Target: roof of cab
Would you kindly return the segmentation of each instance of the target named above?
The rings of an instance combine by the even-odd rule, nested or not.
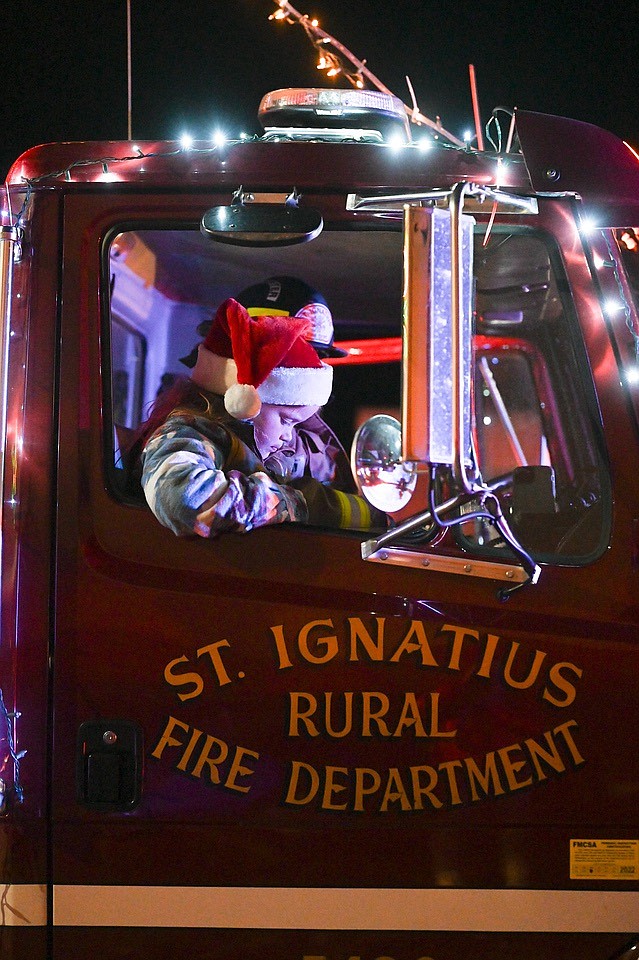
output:
[[[72,190],[74,184],[134,184],[139,186],[182,187],[216,185],[226,182],[235,190],[241,183],[250,188],[280,186],[292,177],[297,188],[357,187],[358,183],[394,188],[406,185],[427,184],[448,185],[463,179],[487,185],[497,184],[530,191],[531,185],[521,157],[514,155],[507,179],[503,178],[503,161],[495,155],[434,144],[426,153],[413,144],[397,147],[387,144],[353,142],[281,141],[252,139],[243,141],[229,141],[220,147],[198,140],[188,147],[169,141],[129,143],[125,141],[52,143],[31,148],[11,166],[7,180],[10,185],[29,184]]]
[[[7,184],[70,190],[89,184],[113,190],[119,186],[227,188],[233,193],[241,185],[250,190],[289,187],[307,191],[329,189],[363,189],[398,190],[425,186],[446,188],[462,180],[524,193],[551,196],[578,196],[600,226],[625,226],[639,224],[639,157],[629,145],[614,135],[588,123],[527,111],[516,111],[516,125],[522,153],[504,155],[436,143],[426,152],[414,143],[398,147],[388,143],[341,141],[252,139],[232,141],[217,146],[200,140],[187,147],[176,141],[146,141],[135,144],[125,141],[95,141],[46,144],[28,150],[10,167]]]

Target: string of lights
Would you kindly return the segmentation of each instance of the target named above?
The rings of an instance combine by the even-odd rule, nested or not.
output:
[[[608,255],[608,259],[607,263],[613,265],[613,274],[620,299],[624,315],[624,321],[634,341],[635,355],[635,366],[639,366],[639,331],[635,328],[632,312],[624,291],[623,284],[620,277],[617,262],[617,257],[614,250],[609,236],[609,232],[605,230],[599,231],[606,245]]]
[[[268,18],[271,20],[300,25],[316,51],[318,58],[317,69],[325,72],[327,77],[331,79],[341,75],[353,86],[360,89],[364,88],[366,80],[377,89],[391,96],[395,96],[370,70],[366,65],[366,60],[360,60],[338,40],[322,29],[317,20],[299,12],[288,0],[273,0],[277,8]],[[436,121],[431,120],[418,109],[410,83],[407,79],[413,100],[413,106],[403,105],[409,120],[414,124],[431,128],[437,137],[442,137],[457,146],[463,147],[464,143],[443,127],[438,117]]]
[[[108,181],[112,172],[111,168],[125,163],[142,162],[149,159],[175,157],[181,155],[214,155],[224,148],[263,140],[259,135],[242,134],[234,139],[217,132],[206,146],[199,145],[204,141],[197,141],[187,134],[183,135],[179,141],[172,141],[169,149],[143,151],[137,146],[131,145],[132,152],[119,157],[110,155],[106,156],[77,159],[65,167],[52,170],[34,177],[23,177],[25,192],[19,212],[14,218],[11,212],[11,200],[8,182],[5,186],[7,191],[7,208],[9,225],[19,228],[24,228],[29,204],[35,187],[48,181],[59,179],[71,182],[75,170],[97,167],[100,175],[96,179]],[[403,149],[412,148],[424,150],[424,143],[418,142],[401,144]],[[383,145],[396,151],[397,145],[392,142]],[[291,139],[283,135],[278,139]],[[112,177],[117,180],[117,176]]]
[[[26,754],[25,750],[16,753],[13,737],[13,721],[19,719],[20,713],[8,710],[5,704],[1,688],[0,689],[0,715],[5,724],[6,732],[6,740],[9,756],[14,766],[13,788],[16,801],[22,803],[24,799],[23,787],[20,782],[20,762]]]
[[[102,179],[108,176],[111,166],[124,163],[139,162],[154,158],[166,158],[186,154],[201,154],[208,155],[218,152],[224,146],[235,143],[259,140],[258,136],[250,137],[244,134],[236,140],[230,140],[218,134],[214,138],[214,143],[204,147],[199,145],[188,135],[183,136],[177,144],[169,149],[145,151],[136,146],[132,147],[133,153],[121,157],[109,156],[90,158],[81,158],[60,169],[49,171],[36,177],[22,178],[26,189],[21,208],[16,217],[14,225],[18,227],[22,226],[31,196],[36,185],[49,181],[62,178],[67,181],[72,181],[73,171],[80,168],[99,167],[103,175]]]

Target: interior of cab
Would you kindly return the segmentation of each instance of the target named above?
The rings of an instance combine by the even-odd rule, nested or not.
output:
[[[301,278],[324,296],[333,316],[336,343],[347,355],[330,361],[334,366],[334,393],[322,413],[348,453],[359,426],[375,413],[386,413],[400,420],[403,260],[401,223],[383,228],[324,230],[310,243],[273,248],[214,243],[197,229],[130,229],[112,233],[106,251],[109,292],[107,351],[108,387],[107,469],[113,494],[143,504],[142,494],[131,486],[127,451],[139,425],[144,422],[156,397],[178,377],[190,374],[184,360],[202,338],[219,304],[247,287],[277,274]],[[474,251],[472,436],[475,455],[484,483],[516,475],[519,482],[503,484],[503,500],[514,528],[541,561],[587,562],[603,551],[607,537],[608,489],[602,442],[586,358],[558,257],[548,239],[529,228],[494,227],[487,245],[483,243],[484,230],[477,234]],[[489,524],[468,520],[455,533],[465,549],[482,554],[508,550]],[[422,539],[427,542],[431,532],[425,528]]]

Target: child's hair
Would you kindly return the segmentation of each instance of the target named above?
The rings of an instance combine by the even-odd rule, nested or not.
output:
[[[142,423],[137,429],[132,445],[137,450],[141,451],[149,438],[166,420],[172,411],[177,408],[192,410],[194,414],[207,416],[210,411],[210,406],[201,389],[189,378],[185,376],[179,376],[168,388],[160,393],[151,406],[148,419]]]

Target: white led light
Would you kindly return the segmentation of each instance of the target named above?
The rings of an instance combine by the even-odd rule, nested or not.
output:
[[[423,137],[417,141],[417,145],[418,149],[422,152],[426,152],[433,148],[433,142],[431,138],[427,137]]]
[[[406,146],[406,142],[403,137],[399,134],[393,134],[387,141],[388,145],[393,152],[399,152],[402,148]]]
[[[214,132],[211,139],[213,143],[216,147],[223,147],[227,141],[227,138],[224,132],[218,130]]]
[[[623,308],[623,306],[621,302],[615,299],[609,298],[604,302],[603,307],[603,312],[607,317],[612,318],[618,314]]]
[[[634,385],[639,384],[639,366],[634,366],[627,369],[625,374],[626,382],[630,385]]]
[[[597,226],[596,222],[593,217],[588,216],[581,218],[581,231],[586,235],[590,235],[596,231]]]
[[[463,139],[465,143],[470,143],[472,139],[472,133],[470,130],[466,130],[463,135]]]
[[[184,133],[186,134],[182,134],[179,141],[182,149],[189,150],[193,145],[193,138],[191,135]]]
[[[593,254],[593,262],[596,269],[599,270],[603,267],[604,261],[602,257],[597,254]]]

